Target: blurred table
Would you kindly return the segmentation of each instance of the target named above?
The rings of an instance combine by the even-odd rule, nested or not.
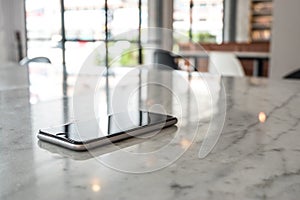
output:
[[[236,57],[242,60],[252,60],[254,61],[253,66],[253,76],[257,76],[261,77],[263,74],[263,62],[269,60],[270,54],[266,52],[247,52],[235,51],[231,53],[233,53],[237,56]],[[195,59],[194,60],[194,66],[197,66],[198,60],[199,59],[203,58],[207,59],[208,57],[209,52],[201,51],[196,51],[192,50],[194,51],[181,51],[178,53],[178,57],[189,58]]]
[[[221,78],[203,74],[193,73],[190,77],[186,72],[168,71],[153,73],[129,73],[130,69],[123,68],[119,71],[117,67],[113,76],[108,77],[108,88],[99,86],[99,111],[107,112],[107,95],[110,91],[110,97],[116,101],[117,110],[127,106],[147,107],[159,102],[166,106],[166,110],[176,116],[182,115],[176,129],[169,129],[146,141],[135,139],[121,142],[118,150],[109,146],[105,146],[95,153],[76,153],[45,143],[39,142],[36,136],[39,129],[71,121],[74,98],[85,107],[90,103],[85,101],[88,93],[94,90],[92,79],[99,80],[99,76],[84,76],[80,78],[86,85],[78,85],[78,90],[72,98],[62,98],[30,104],[26,88],[1,89],[0,108],[1,115],[0,126],[0,178],[1,182],[0,199],[102,199],[272,199],[298,199],[300,179],[300,86],[298,81],[277,81],[255,78]],[[223,114],[218,112],[225,101],[219,95],[222,82],[226,88],[226,117],[222,133],[213,151],[203,159],[199,159],[198,153],[209,128],[222,127],[222,123],[211,123],[211,116]],[[142,89],[142,95],[135,95],[130,104],[126,101],[126,94],[130,94],[141,86],[141,80],[149,83],[161,82],[164,86],[161,91],[153,88]],[[149,156],[136,162],[130,162],[131,157],[119,156],[122,151]],[[163,168],[155,168],[162,162],[169,161],[170,156],[177,155],[179,149],[184,153]],[[142,174],[126,173],[126,168],[139,170],[156,169]],[[170,149],[161,154],[148,154],[167,147]],[[169,87],[176,95],[166,92]],[[192,139],[191,134],[197,131],[196,137]],[[209,91],[206,87],[207,83],[212,86]],[[122,81],[126,76],[129,81]],[[176,99],[182,100],[179,105]],[[211,99],[212,94],[217,99]],[[113,91],[119,91],[115,95]],[[166,145],[171,142],[171,146]]]

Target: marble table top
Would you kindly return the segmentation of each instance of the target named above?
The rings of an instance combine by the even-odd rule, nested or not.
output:
[[[206,75],[179,73],[169,71],[152,75],[148,71],[141,75],[134,73],[124,76],[127,69],[118,71],[109,77],[109,87],[98,86],[99,98],[99,113],[108,112],[110,100],[116,112],[127,106],[154,109],[156,104],[162,105],[166,111],[178,117],[180,122],[176,126],[165,130],[149,139],[137,138],[122,142],[115,146],[104,146],[95,151],[78,153],[39,141],[36,136],[39,129],[71,121],[75,116],[74,108],[88,106],[90,92],[95,92],[92,79],[100,79],[89,75],[81,79],[88,84],[77,85],[73,95],[66,97],[30,104],[30,92],[24,87],[6,89],[0,90],[0,133],[1,137],[0,144],[0,199],[148,199],[300,199],[300,84],[296,81],[259,79],[255,78],[223,78]],[[205,140],[211,137],[218,143],[207,156],[199,159],[199,151]],[[85,114],[83,110],[78,109],[77,115],[85,117],[91,114],[87,107]],[[213,136],[220,128],[220,138]],[[224,96],[221,95],[222,84],[225,88]],[[144,87],[140,82],[153,84]],[[227,112],[221,111],[224,105]],[[162,90],[157,88],[163,85]]]
[[[28,87],[28,81],[27,70],[29,70],[25,67],[23,67],[16,63],[10,62],[6,62],[8,63],[0,63],[0,90],[6,90],[20,88],[24,88]],[[10,78],[13,77],[15,78]]]

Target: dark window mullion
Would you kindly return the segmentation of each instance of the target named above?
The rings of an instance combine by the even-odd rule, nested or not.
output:
[[[141,21],[142,15],[141,4],[142,4],[141,0],[138,0],[139,17],[139,23],[138,32],[139,30],[138,38],[138,42],[139,54],[138,63],[141,64],[143,63],[142,56],[142,51],[141,36]]]
[[[105,57],[105,64],[106,68],[110,67],[108,65],[108,4],[107,0],[105,0],[105,52],[106,50]]]
[[[62,45],[62,55],[63,79],[63,94],[66,95],[67,77],[66,61],[65,48],[66,39],[65,28],[65,17],[64,19],[65,9],[64,0],[60,0],[61,6],[61,27]]]
[[[192,41],[193,39],[193,32],[192,28],[193,22],[193,10],[194,4],[193,0],[190,0],[190,8],[189,12],[190,16],[190,21],[189,36],[189,40]]]

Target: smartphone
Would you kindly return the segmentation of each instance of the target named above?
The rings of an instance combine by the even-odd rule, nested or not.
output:
[[[73,150],[78,151],[83,151],[95,148],[107,144],[116,142],[140,135],[150,133],[154,131],[158,131],[176,124],[178,120],[173,116],[150,112],[144,111],[132,111],[134,112],[118,113],[103,117],[96,120],[82,121],[78,121],[54,127],[39,130],[38,137],[41,140]]]
[[[104,155],[108,153],[111,153],[117,150],[129,148],[133,147],[133,149],[135,145],[141,145],[146,146],[148,145],[153,146],[154,142],[156,144],[157,141],[161,141],[163,144],[167,144],[173,140],[178,129],[177,126],[171,126],[169,127],[164,129],[159,132],[159,134],[156,134],[150,138],[142,139],[144,138],[133,138],[126,140],[126,142],[121,141],[115,142],[110,145],[108,144],[103,148],[97,148],[91,149],[88,151],[76,151],[61,147],[58,147],[57,145],[39,140],[38,142],[38,146],[42,149],[46,150],[54,154],[58,155],[62,157],[67,157],[73,160],[85,160],[92,159],[92,158]],[[157,146],[158,145],[154,145],[156,148]]]

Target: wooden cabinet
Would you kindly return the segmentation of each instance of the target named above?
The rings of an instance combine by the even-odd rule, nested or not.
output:
[[[251,3],[251,8],[250,29],[250,35],[251,41],[255,42],[262,41],[269,41],[271,37],[272,18],[273,4],[273,0],[252,0]]]

